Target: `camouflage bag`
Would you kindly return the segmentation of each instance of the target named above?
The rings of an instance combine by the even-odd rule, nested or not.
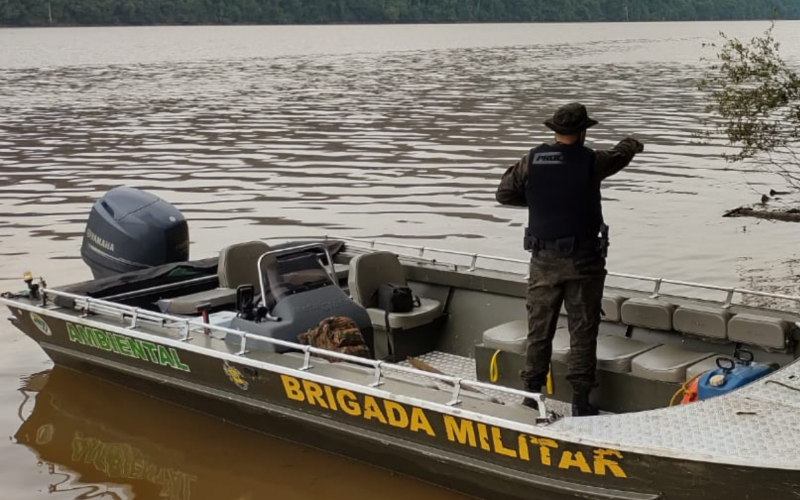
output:
[[[372,358],[358,325],[351,318],[340,316],[328,318],[320,322],[318,326],[298,335],[299,343],[322,349],[365,358]],[[343,361],[332,357],[320,356],[331,362]]]

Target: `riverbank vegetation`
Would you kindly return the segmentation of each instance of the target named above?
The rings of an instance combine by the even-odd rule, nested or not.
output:
[[[800,75],[782,58],[780,45],[773,37],[774,24],[762,35],[745,42],[722,35],[722,45],[713,45],[718,51],[716,63],[711,65],[699,87],[703,91],[708,92],[709,100],[706,110],[714,118],[706,138],[724,137],[735,152],[724,155],[729,162],[747,162],[748,168],[773,174],[781,179],[790,191],[779,193],[773,190],[768,194],[763,194],[760,202],[753,207],[744,207],[728,212],[726,216],[749,216],[779,220],[800,221],[800,211],[797,207],[800,190]],[[773,200],[784,201],[784,207],[776,207]],[[792,195],[790,205],[786,204],[785,195]]]
[[[796,0],[0,0],[0,25],[29,26],[58,25],[234,24],[239,23],[262,24],[391,23],[510,22],[580,22],[729,20],[770,19],[776,15],[783,19],[800,19],[800,3]]]

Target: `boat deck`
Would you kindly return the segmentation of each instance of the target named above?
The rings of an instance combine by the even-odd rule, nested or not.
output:
[[[552,425],[553,429],[584,436],[589,439],[606,441],[624,446],[656,451],[661,455],[670,450],[674,455],[712,461],[790,469],[797,469],[800,465],[800,424],[797,420],[797,413],[800,408],[800,363],[795,363],[765,378],[726,396],[672,408],[667,411],[656,411],[560,420]]]
[[[471,358],[439,351],[434,351],[415,358],[422,361],[448,375],[469,380],[477,381],[476,360]],[[494,391],[486,389],[481,391],[486,395],[491,396],[506,404],[518,404],[522,401],[518,398],[501,391]],[[571,406],[562,402],[549,399],[547,402],[547,409],[554,411],[560,415],[567,416],[571,415]],[[411,367],[410,361],[402,361],[400,365]],[[536,412],[532,411],[532,418],[535,418]],[[417,377],[411,374],[404,375],[410,377]]]
[[[800,363],[795,363],[758,382],[752,384],[728,396],[673,408],[668,411],[659,410],[615,415],[609,414],[588,418],[566,418],[549,425],[548,430],[568,433],[591,441],[612,443],[621,447],[649,450],[660,455],[673,454],[676,458],[689,456],[701,460],[796,469],[800,464],[797,452],[800,447],[800,424],[796,418],[800,405]],[[420,356],[420,360],[449,375],[477,381],[475,359],[437,351]],[[558,401],[548,400],[548,408],[564,416],[571,415],[570,405]],[[482,391],[508,404],[518,404],[519,399],[499,391]],[[410,366],[409,361],[400,364]]]

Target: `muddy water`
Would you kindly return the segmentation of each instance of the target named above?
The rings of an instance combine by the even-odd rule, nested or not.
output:
[[[22,271],[29,268],[55,285],[90,277],[78,255],[84,220],[92,202],[108,189],[121,184],[145,188],[175,203],[190,219],[193,258],[210,256],[227,243],[257,236],[278,238],[327,234],[375,238],[524,258],[520,243],[524,212],[497,206],[492,193],[503,170],[533,144],[548,137],[540,123],[559,103],[580,98],[602,123],[590,135],[591,146],[602,148],[631,133],[647,144],[646,153],[605,185],[605,211],[614,235],[610,267],[616,271],[792,293],[797,293],[798,242],[796,225],[720,218],[724,210],[755,200],[781,181],[720,160],[722,145],[696,145],[693,133],[702,130],[703,102],[694,85],[704,65],[702,44],[722,30],[736,36],[757,35],[766,23],[663,24],[341,27],[131,28],[100,29],[0,30],[0,289],[15,289]],[[60,370],[44,374],[52,365],[28,339],[4,324],[0,328],[0,426],[9,439],[0,444],[0,480],[7,498],[80,498],[105,493],[112,498],[261,498],[266,490],[285,498],[363,498],[377,490],[401,498],[456,498],[447,492],[374,469],[260,436]],[[118,462],[137,457],[163,476],[139,477],[85,458],[89,446]],[[776,28],[788,60],[800,65],[800,23],[784,23]],[[177,477],[167,489],[157,478]]]

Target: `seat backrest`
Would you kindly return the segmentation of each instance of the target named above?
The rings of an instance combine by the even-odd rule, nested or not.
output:
[[[235,289],[240,285],[251,284],[255,287],[257,293],[261,293],[259,274],[257,267],[259,257],[271,249],[264,241],[252,241],[232,245],[221,250],[218,265],[219,287]]]
[[[355,302],[365,307],[371,307],[375,305],[375,293],[381,283],[392,283],[402,286],[407,284],[404,271],[396,255],[390,252],[379,251],[371,253],[359,255],[350,260],[350,271],[348,279],[349,290]]]

